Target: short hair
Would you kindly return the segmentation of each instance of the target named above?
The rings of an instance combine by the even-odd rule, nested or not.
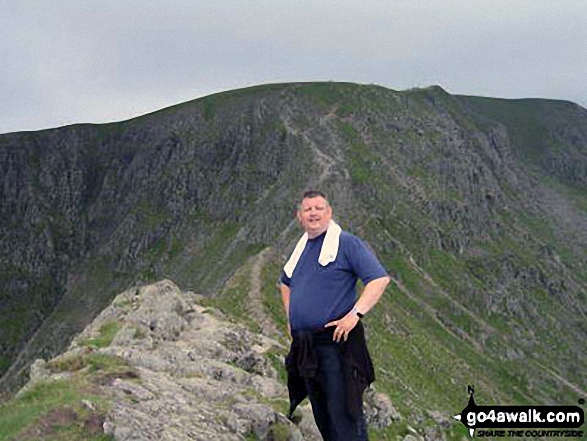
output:
[[[304,193],[302,199],[319,197],[319,196],[325,199],[326,200],[327,199],[326,194],[318,190],[309,190],[305,192]]]
[[[303,199],[310,198],[321,197],[325,200],[327,208],[330,205],[326,196],[326,194],[321,191],[317,190],[307,190],[309,191],[305,191],[302,197],[299,202],[298,207],[300,210]]]

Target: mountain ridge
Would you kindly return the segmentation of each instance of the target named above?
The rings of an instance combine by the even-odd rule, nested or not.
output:
[[[11,370],[0,381],[3,390],[12,390],[24,381],[28,364],[40,356],[47,358],[60,352],[116,294],[133,285],[168,277],[187,289],[214,297],[249,258],[271,245],[273,256],[261,269],[263,302],[275,323],[280,323],[275,281],[283,261],[300,233],[292,216],[301,191],[318,186],[329,194],[339,224],[367,241],[399,283],[373,314],[377,364],[392,400],[416,403],[400,410],[404,415],[418,414],[424,399],[440,399],[414,389],[417,380],[444,395],[456,407],[455,384],[430,385],[423,374],[432,368],[449,370],[446,376],[461,384],[478,377],[491,397],[517,401],[574,399],[577,391],[539,369],[538,362],[579,390],[584,383],[587,262],[587,113],[581,106],[548,100],[516,102],[450,95],[438,87],[399,92],[380,87],[330,83],[307,83],[264,86],[214,95],[123,122],[0,136],[1,195],[0,256],[5,269],[2,279],[2,328],[10,331],[2,339],[3,371]],[[403,360],[394,375],[382,353],[391,350],[398,356],[419,361],[409,369]]]

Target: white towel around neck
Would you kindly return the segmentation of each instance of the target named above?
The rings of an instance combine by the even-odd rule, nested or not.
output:
[[[335,260],[338,252],[340,235],[342,230],[338,224],[331,219],[322,246],[318,261],[324,267]],[[289,279],[291,278],[294,270],[305,247],[308,239],[308,233],[306,232],[300,239],[297,244],[288,261],[284,267],[284,271]]]

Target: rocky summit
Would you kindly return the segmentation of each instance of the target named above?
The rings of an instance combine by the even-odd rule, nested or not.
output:
[[[377,86],[346,83],[291,83],[259,86],[212,95],[124,122],[100,125],[82,124],[40,131],[0,135],[0,390],[7,400],[27,382],[31,365],[38,359],[53,360],[112,303],[116,296],[166,279],[203,297],[198,304],[251,332],[287,346],[286,327],[276,278],[302,232],[293,216],[302,191],[315,187],[327,193],[339,225],[366,241],[393,278],[379,304],[363,319],[376,369],[376,391],[386,397],[402,418],[370,426],[375,440],[437,435],[456,440],[468,432],[452,418],[468,401],[467,386],[474,387],[476,404],[574,405],[587,394],[587,109],[566,101],[534,99],[511,100],[451,95],[439,87],[396,91]],[[122,384],[133,384],[141,363],[127,371],[124,355],[115,362],[100,355],[79,360],[80,369],[128,373]],[[74,415],[66,406],[51,407],[37,424]],[[129,335],[111,323],[89,340]],[[102,426],[90,411],[76,417],[90,427]],[[275,349],[264,355],[280,376]],[[110,416],[111,430],[133,427]],[[155,324],[144,339],[159,338]],[[275,415],[274,432],[284,420]],[[251,348],[264,345],[251,336]],[[269,425],[253,428],[262,435]],[[98,351],[116,348],[116,341]],[[164,423],[155,416],[149,424]],[[244,433],[223,424],[232,433]]]

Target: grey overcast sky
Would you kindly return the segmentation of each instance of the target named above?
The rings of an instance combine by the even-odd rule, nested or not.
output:
[[[571,100],[587,108],[587,0],[408,0],[404,1],[290,0],[0,0],[0,133],[55,127],[80,122],[98,123],[122,120],[216,92],[265,83],[326,80],[376,84],[398,90],[437,84],[451,93],[509,98],[538,97]]]

